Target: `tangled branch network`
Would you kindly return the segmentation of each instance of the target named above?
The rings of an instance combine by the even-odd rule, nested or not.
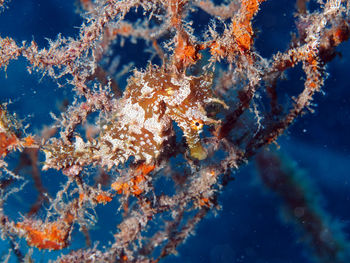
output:
[[[221,214],[220,196],[236,173],[249,163],[254,162],[261,182],[279,197],[290,220],[296,225],[313,260],[326,263],[350,262],[349,246],[341,227],[335,227],[331,217],[313,195],[311,187],[305,184],[297,167],[276,150],[277,140],[301,115],[314,110],[314,95],[322,91],[327,75],[326,64],[339,58],[338,46],[350,37],[350,2],[346,0],[297,0],[288,14],[294,21],[287,46],[266,56],[255,44],[264,35],[256,21],[277,0],[152,0],[80,0],[70,7],[81,24],[72,36],[58,35],[41,43],[36,35],[22,41],[11,35],[0,24],[0,65],[3,77],[12,78],[11,69],[13,65],[26,65],[27,75],[36,78],[35,86],[51,82],[43,93],[57,98],[57,106],[47,105],[42,111],[51,116],[36,123],[32,113],[45,102],[33,103],[24,114],[11,109],[30,100],[29,95],[15,97],[0,97],[0,227],[3,243],[1,262],[158,262],[177,252],[179,248],[195,231],[200,222],[212,214]],[[1,16],[5,16],[22,3],[16,0],[0,0]],[[295,69],[300,70],[301,78],[293,84],[295,90],[284,88],[286,76]],[[13,87],[1,85],[1,94]],[[112,217],[104,223],[103,217]],[[137,57],[141,51],[145,57]]]

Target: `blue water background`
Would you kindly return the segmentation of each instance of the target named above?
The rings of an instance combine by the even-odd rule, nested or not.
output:
[[[255,166],[251,164],[244,167],[236,173],[236,180],[227,186],[219,199],[223,209],[217,215],[211,214],[198,225],[195,236],[189,238],[185,244],[180,247],[178,256],[170,256],[163,262],[230,262],[253,263],[283,263],[311,262],[309,251],[300,240],[300,234],[296,233],[294,226],[283,222],[280,211],[281,200],[274,194],[264,189],[256,175]],[[282,151],[288,154],[305,172],[323,197],[322,207],[343,225],[343,233],[349,233],[350,203],[349,171],[350,165],[350,113],[350,86],[349,82],[350,64],[350,43],[344,43],[337,50],[342,54],[327,65],[329,75],[325,82],[324,93],[315,96],[315,114],[308,113],[298,120],[279,141]],[[51,0],[11,0],[0,14],[0,37],[10,36],[18,42],[35,40],[41,48],[48,45],[47,39],[55,39],[57,35],[76,37],[83,19],[75,12],[77,8],[73,1]],[[8,108],[31,126],[26,131],[34,133],[41,129],[43,123],[51,124],[50,111],[58,115],[61,101],[72,96],[70,88],[58,88],[55,82],[39,73],[28,74],[27,69],[28,64],[23,58],[11,62],[6,72],[0,70],[0,102],[11,101]],[[263,4],[260,12],[255,20],[254,25],[258,33],[255,46],[262,56],[267,57],[276,52],[285,50],[290,39],[290,31],[296,31],[293,21],[294,1],[286,0],[271,0]],[[115,50],[115,54],[119,54],[123,65],[133,60],[136,67],[144,67],[149,54],[143,51],[142,41],[135,45],[126,40],[126,46],[120,54]],[[31,191],[30,184],[25,188],[21,198],[10,207],[6,208],[12,216],[18,217],[18,211],[26,211],[21,205],[27,208],[36,197],[36,191]],[[282,84],[290,91],[301,92],[303,85],[303,76],[300,67],[287,72],[288,79]],[[99,226],[112,226],[107,230],[95,229],[96,236],[106,242],[112,239],[113,225],[111,221],[116,212],[112,210],[100,217]],[[57,181],[51,171],[43,174],[43,182],[50,187],[54,188]],[[77,235],[73,240],[73,247],[83,247],[83,239]],[[7,242],[2,242],[0,253],[6,253],[8,248]],[[47,257],[36,256],[46,262]],[[29,201],[27,207],[23,200]]]

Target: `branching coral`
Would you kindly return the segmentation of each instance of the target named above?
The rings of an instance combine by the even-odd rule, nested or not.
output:
[[[3,236],[9,241],[19,262],[31,257],[30,250],[18,243],[24,238],[28,245],[39,249],[34,254],[46,250],[63,250],[56,262],[157,262],[170,254],[175,254],[178,246],[184,242],[207,213],[220,209],[218,198],[223,188],[232,178],[232,174],[258,152],[275,141],[307,109],[311,107],[314,94],[321,91],[324,82],[326,64],[337,56],[336,47],[350,37],[349,13],[350,1],[317,1],[317,10],[308,13],[306,1],[297,1],[296,18],[296,31],[287,50],[277,52],[270,58],[263,58],[254,45],[256,34],[254,19],[267,0],[206,1],[174,0],[142,1],[138,0],[80,0],[80,8],[84,21],[75,37],[68,38],[60,35],[44,47],[34,41],[19,43],[12,37],[0,37],[0,67],[7,70],[13,61],[21,57],[26,61],[30,73],[37,71],[74,93],[52,123],[40,132],[33,131],[27,132],[8,111],[4,103],[0,108],[0,188],[1,199],[0,219]],[[104,248],[98,246],[73,250],[71,244],[74,240],[73,231],[78,229],[90,247],[96,240],[90,236],[90,228],[99,223],[97,213],[104,204],[107,211],[118,211],[117,228]],[[21,218],[8,215],[3,207],[11,195],[20,195],[25,187],[23,174],[25,165],[31,165],[33,183],[39,193],[39,197],[28,213],[24,212]],[[138,40],[151,55],[146,64],[131,71],[126,67],[117,72],[118,49]],[[298,95],[276,89],[286,70],[300,65],[305,75],[303,88]],[[64,175],[57,176],[58,189],[52,185],[45,187],[41,177],[52,176],[53,168]],[[161,192],[156,187],[163,178],[167,178],[168,184]],[[19,156],[19,165],[15,168],[9,156]],[[126,71],[129,76],[125,86],[120,78]],[[148,232],[153,221],[157,229]],[[207,25],[202,23],[203,17],[209,17]],[[64,249],[72,249],[68,255]],[[343,253],[340,249],[331,253]],[[132,60],[131,51],[127,59]]]

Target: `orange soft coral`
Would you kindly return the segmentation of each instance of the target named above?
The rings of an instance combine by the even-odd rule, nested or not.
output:
[[[67,246],[68,244],[67,240],[68,236],[69,230],[66,223],[62,222],[57,222],[57,221],[44,224],[43,222],[39,221],[33,221],[28,220],[18,223],[16,225],[19,230],[22,231],[27,240],[28,244],[35,247],[41,249],[58,250],[63,248]]]

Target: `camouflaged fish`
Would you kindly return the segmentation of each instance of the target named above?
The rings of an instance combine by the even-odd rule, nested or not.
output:
[[[97,140],[93,142],[84,142],[81,137],[76,137],[75,143],[67,146],[62,144],[57,140],[52,142],[45,147],[46,159],[44,168],[66,168],[75,164],[82,165],[93,164],[111,167],[127,161],[132,155],[136,161],[142,160],[149,163],[157,159],[167,141],[171,135],[172,120],[176,123],[182,130],[189,148],[191,157],[201,160],[206,159],[206,152],[200,142],[200,133],[204,125],[218,122],[208,117],[204,108],[206,104],[215,102],[226,106],[223,102],[214,97],[211,90],[212,82],[212,73],[196,77],[183,75],[179,76],[165,71],[166,70],[150,66],[146,72],[135,71],[134,76],[130,78],[124,95],[120,101],[119,110],[111,122],[103,126],[100,134]]]

